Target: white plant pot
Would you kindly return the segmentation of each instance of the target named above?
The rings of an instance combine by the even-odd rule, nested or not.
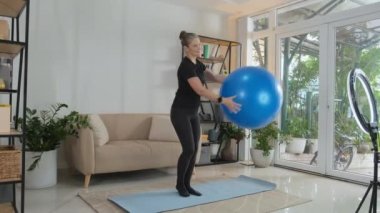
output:
[[[361,154],[369,153],[371,151],[371,147],[370,144],[362,144],[358,145],[357,149],[357,153],[363,153]]]
[[[37,156],[41,154],[41,152],[33,152],[25,151],[25,187],[28,189],[36,189],[50,187],[56,185],[57,181],[57,150],[50,150],[52,151],[43,152],[41,159],[34,170],[30,171],[27,170],[32,163],[33,163],[34,159],[33,157]]]
[[[287,153],[300,154],[304,152],[306,144],[306,139],[304,138],[293,138],[290,142],[286,147],[286,151]]]
[[[254,163],[255,167],[265,168],[266,167],[270,166],[271,162],[272,163],[274,155],[274,150],[269,150],[269,154],[268,156],[264,156],[262,150],[259,150],[251,148],[250,151],[252,160]]]
[[[215,143],[211,143],[210,145],[211,159],[214,159],[218,156],[216,156],[218,152],[220,145],[220,144]]]

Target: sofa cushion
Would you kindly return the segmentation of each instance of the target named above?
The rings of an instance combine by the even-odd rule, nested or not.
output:
[[[103,173],[125,171],[169,167],[175,167],[177,164],[178,158],[182,150],[180,143],[140,140],[135,140],[113,141],[112,140],[105,145],[95,149],[95,173]],[[166,154],[170,152],[170,155]]]
[[[170,116],[152,116],[152,121],[149,135],[148,139],[150,140],[157,141],[168,141],[177,142],[179,141],[178,137],[170,120]]]
[[[95,114],[90,114],[89,117],[90,124],[94,133],[94,138],[95,146],[101,146],[105,144],[109,141],[109,137],[107,129],[99,115]]]
[[[110,141],[119,140],[147,140],[149,135],[151,124],[153,114],[145,113],[117,113],[113,114],[98,114],[103,121],[108,131]]]

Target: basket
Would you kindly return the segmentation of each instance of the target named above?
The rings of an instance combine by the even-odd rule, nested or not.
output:
[[[11,146],[0,146],[0,182],[19,180],[20,180],[21,176],[21,151]]]

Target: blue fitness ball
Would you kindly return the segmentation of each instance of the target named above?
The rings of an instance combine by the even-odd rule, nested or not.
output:
[[[264,127],[274,120],[281,108],[283,99],[281,86],[272,74],[264,68],[249,66],[240,68],[231,73],[224,81],[220,90],[221,97],[227,97],[236,96],[234,101],[241,104],[241,110],[237,113],[231,112],[224,104],[222,107],[224,113],[228,120],[243,128],[258,129]]]

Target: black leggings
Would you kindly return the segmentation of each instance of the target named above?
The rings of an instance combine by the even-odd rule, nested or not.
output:
[[[198,148],[198,144],[200,136],[200,123],[198,115],[198,110],[183,109],[171,108],[171,121],[179,138],[182,148],[182,152],[178,160],[177,169],[177,187],[190,187],[191,178],[195,164],[196,159],[196,155]]]

